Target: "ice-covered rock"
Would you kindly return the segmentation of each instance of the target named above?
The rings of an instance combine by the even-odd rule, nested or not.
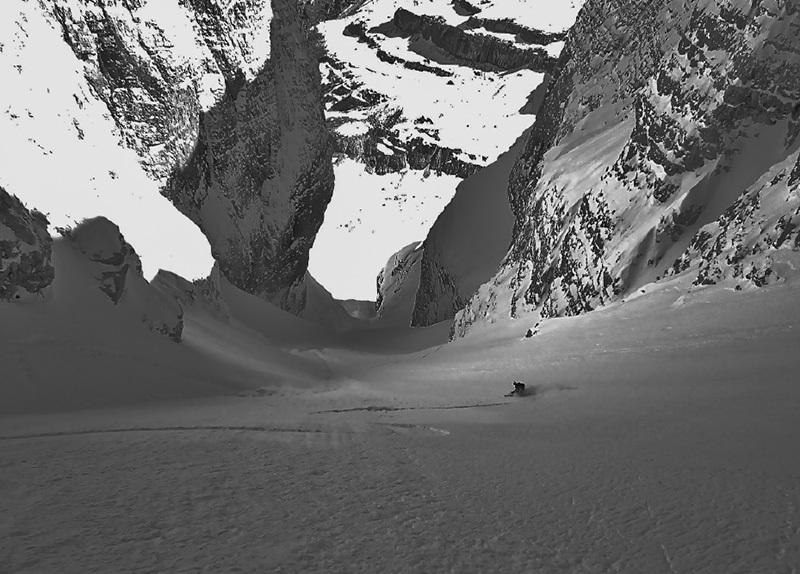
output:
[[[52,283],[54,276],[54,269],[51,263],[52,241],[47,229],[48,223],[46,217],[35,210],[28,210],[18,198],[9,194],[0,186],[0,300],[10,301],[29,298],[33,296],[42,295],[44,290]]]

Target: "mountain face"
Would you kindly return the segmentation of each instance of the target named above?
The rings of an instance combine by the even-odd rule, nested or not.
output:
[[[483,285],[455,320],[454,336],[465,335],[476,322],[533,314],[544,317],[580,314],[622,297],[647,283],[686,273],[695,285],[729,281],[739,289],[789,278],[798,257],[797,221],[800,205],[797,134],[800,130],[800,8],[796,3],[777,1],[747,2],[736,0],[655,1],[589,0],[571,31],[531,134],[512,171],[508,192],[515,219],[512,245],[494,279]]]
[[[336,152],[361,162],[377,173],[399,172],[407,169],[432,171],[466,178],[507,149],[506,138],[497,134],[480,142],[463,136],[476,128],[461,123],[459,136],[453,138],[441,120],[448,110],[433,114],[439,102],[455,111],[460,107],[455,92],[459,87],[465,93],[491,89],[495,96],[511,86],[501,74],[526,70],[543,73],[551,71],[556,61],[553,53],[566,35],[562,32],[546,32],[527,25],[547,22],[528,13],[521,2],[511,2],[502,13],[513,14],[516,19],[467,17],[459,4],[435,0],[415,4],[413,12],[405,8],[406,4],[395,0],[380,0],[354,8],[341,19],[320,26],[327,46],[322,68],[328,120],[335,138]],[[495,121],[520,112],[523,106],[510,110],[505,109],[505,93],[495,103],[494,109],[481,109],[474,100],[473,113]],[[377,59],[380,70],[396,74],[397,85],[389,86],[374,74],[372,59]],[[414,92],[422,84],[430,96],[429,105],[422,107],[411,103],[422,95]],[[482,9],[476,8],[470,14],[493,13],[503,3],[485,2]]]
[[[166,187],[167,197],[209,235],[214,255],[224,275],[237,287],[262,297],[298,315],[305,308],[306,286],[304,282],[309,253],[333,190],[332,147],[323,112],[317,56],[309,31],[309,25],[294,1],[275,0],[273,4],[269,59],[251,81],[228,86],[225,95],[201,116],[198,140],[191,157],[184,167],[173,172]]]
[[[29,210],[16,198],[0,187],[0,300],[10,301],[31,298],[41,294],[53,282],[54,270],[51,262],[52,240],[47,230],[47,219],[41,213]]]
[[[580,2],[554,3],[541,0],[487,0],[470,6],[449,0],[422,0],[412,3],[396,0],[378,0],[356,4],[341,17],[318,25],[325,49],[321,67],[327,123],[334,138],[336,189],[311,255],[310,272],[341,297],[376,298],[368,288],[389,257],[404,245],[420,242],[453,196],[459,183],[495,161],[532,123],[541,85],[563,46],[564,32],[574,21]],[[355,277],[363,288],[356,293],[345,290]]]
[[[133,195],[160,191],[202,230],[221,269],[233,284],[300,315],[305,305],[307,256],[333,189],[332,144],[324,119],[316,42],[310,30],[315,18],[333,16],[353,2],[335,0],[300,3],[288,0],[148,0],[55,0],[37,5],[16,0],[3,6],[3,16],[17,23],[2,55],[15,82],[34,82],[37,71],[47,82],[46,102],[39,109],[29,105],[26,113],[10,104],[7,120],[19,128],[20,147],[36,142],[43,158],[52,153],[64,158],[91,140],[93,149],[74,152],[71,163],[86,166],[62,177],[70,194],[92,185],[98,198],[121,192]],[[72,123],[57,143],[34,140],[22,123],[42,122],[45,111],[56,110],[59,120],[72,116]],[[90,155],[100,141],[97,131],[105,131],[101,152],[119,147],[108,141],[114,139],[137,154],[138,169],[116,157],[93,160]],[[60,35],[59,58],[48,62],[48,26]],[[23,177],[10,177],[15,193],[27,183]],[[77,71],[75,75],[57,70],[62,60]],[[53,140],[54,127],[41,138]],[[70,56],[60,56],[65,46]]]

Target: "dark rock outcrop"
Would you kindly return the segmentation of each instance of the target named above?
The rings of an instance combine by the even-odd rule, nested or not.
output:
[[[52,247],[52,240],[47,230],[48,224],[46,217],[35,210],[29,211],[18,198],[9,194],[0,186],[0,300],[11,301],[42,295],[44,290],[51,284],[54,278],[54,269],[51,263]]]
[[[195,308],[221,318],[228,319],[231,314],[229,309],[221,294],[220,285],[221,276],[218,264],[214,266],[211,272],[207,278],[189,281],[171,272],[160,270],[151,282],[152,286],[167,296],[176,300],[184,310]]]
[[[439,133],[429,118],[420,117],[413,120],[418,136],[409,138],[400,134],[397,125],[407,120],[400,108],[387,108],[385,96],[359,83],[343,63],[328,55],[324,61],[330,72],[322,79],[326,106],[330,112],[371,111],[364,122],[366,129],[356,134],[341,133],[337,128],[349,121],[345,118],[335,115],[328,119],[329,130],[333,135],[335,153],[348,157],[364,164],[369,171],[379,174],[394,173],[409,169],[452,175],[465,178],[479,169],[482,158],[465,156],[462,150],[438,144]],[[387,147],[393,153],[385,153]]]
[[[467,0],[452,0],[451,4],[452,4],[454,11],[460,15],[467,16],[473,16],[481,12],[481,8],[473,4]]]
[[[521,48],[510,42],[488,35],[476,33],[469,33],[457,27],[448,24],[442,19],[426,15],[419,15],[401,8],[396,12],[390,25],[384,25],[378,30],[387,35],[394,35],[412,39],[412,49],[414,41],[422,41],[440,51],[445,58],[480,69],[493,70],[510,70],[525,68],[540,72],[551,72],[557,60],[540,48]],[[426,53],[429,58],[433,55]]]
[[[380,175],[399,172],[408,169],[451,175],[463,178],[468,177],[480,168],[480,166],[462,159],[463,152],[458,149],[438,145],[419,137],[403,140],[391,124],[385,124],[386,115],[376,114],[367,119],[369,127],[366,133],[355,135],[344,135],[334,130],[336,152],[363,163],[369,171]],[[392,152],[386,154],[387,147]]]
[[[534,45],[545,46],[558,41],[564,41],[567,36],[567,32],[547,32],[523,25],[510,19],[488,19],[476,17],[472,17],[458,27],[465,30],[474,30],[483,29],[490,32],[506,34],[514,34],[517,42]]]
[[[304,19],[295,2],[288,0],[274,0],[271,33],[271,57],[255,78],[202,115],[199,140],[193,155],[185,167],[174,172],[166,187],[167,197],[206,232],[222,272],[232,284],[245,291],[262,297],[295,314],[301,314],[305,304],[305,275],[309,253],[333,190],[332,142],[325,124],[317,58],[309,39],[309,22]]]
[[[746,6],[731,2],[591,0],[585,4],[572,30],[532,133],[512,173],[508,192],[516,219],[512,246],[496,276],[480,290],[456,320],[454,335],[464,335],[473,323],[505,315],[570,315],[590,311],[670,272],[686,271],[699,260],[703,260],[699,284],[723,275],[755,277],[754,283],[769,282],[776,272],[767,273],[770,241],[785,251],[798,199],[789,190],[791,154],[800,126],[795,111],[800,101],[800,51],[797,44],[800,10],[792,3],[751,2]],[[739,270],[724,271],[744,255],[730,252],[734,244],[744,245],[749,263]],[[770,201],[768,211],[751,207],[774,194],[783,195],[783,203]],[[780,165],[775,183],[760,181]],[[746,227],[747,242],[730,241],[732,236],[742,233]],[[756,220],[771,222],[766,231]]]

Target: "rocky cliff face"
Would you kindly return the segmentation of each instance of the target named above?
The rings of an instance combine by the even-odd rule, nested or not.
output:
[[[152,177],[165,181],[164,194],[203,230],[223,273],[237,286],[300,315],[305,301],[304,279],[309,251],[333,188],[332,145],[324,122],[316,49],[309,32],[313,18],[336,14],[352,3],[328,1],[301,3],[284,0],[238,0],[231,2],[196,0],[165,4],[135,0],[72,1],[56,0],[51,8],[66,41],[84,65],[85,74],[96,96],[106,104],[126,144],[138,152],[142,165]]]
[[[597,0],[586,3],[572,31],[533,131],[511,174],[509,195],[516,218],[513,244],[496,276],[478,292],[455,322],[454,335],[464,335],[476,321],[533,313],[543,316],[581,314],[667,274],[694,273],[698,284],[730,278],[759,285],[780,275],[771,261],[797,257],[792,239],[798,198],[793,177],[800,98],[800,10],[795,3],[775,1],[749,2],[718,0],[651,2]]]
[[[24,299],[42,295],[43,291],[53,282],[54,270],[51,263],[52,241],[47,230],[47,218],[37,211],[30,211],[16,198],[0,187],[0,300],[10,301]]]
[[[499,34],[508,34],[513,35],[516,42],[533,45],[544,46],[548,45],[554,42],[559,42],[566,39],[567,33],[562,31],[556,32],[548,32],[527,26],[508,18],[497,19],[495,18],[484,18],[476,16],[472,16],[458,27],[464,30],[483,30]]]
[[[376,0],[357,7],[342,19],[325,22],[318,27],[323,37],[326,55],[321,62],[327,120],[335,139],[337,188],[312,256],[312,272],[343,297],[340,276],[357,277],[363,286],[375,275],[357,271],[344,262],[337,267],[328,262],[340,253],[356,253],[365,240],[375,247],[376,254],[365,263],[377,271],[399,247],[424,238],[430,226],[454,194],[459,181],[497,160],[532,123],[541,90],[536,90],[547,74],[525,67],[544,58],[549,70],[562,46],[563,30],[572,24],[580,2],[562,3],[552,9],[540,10],[541,3],[524,0],[484,0],[474,3],[430,0],[412,5],[401,0]],[[335,253],[323,246],[334,243],[344,246]],[[358,205],[357,213],[346,213],[344,205]],[[359,298],[375,297],[360,290]],[[374,217],[380,218],[382,225],[373,225]]]
[[[157,7],[157,3],[134,0],[101,0],[97,2],[54,0],[50,9],[61,30],[64,40],[83,63],[85,75],[96,96],[105,103],[121,133],[124,143],[137,151],[146,170],[157,178],[168,175],[175,167],[185,164],[191,155],[199,134],[199,118],[202,111],[210,107],[227,92],[234,93],[258,72],[269,55],[269,27],[271,12],[270,0],[237,0],[231,3],[223,3],[212,0],[194,0]]]
[[[419,51],[426,51],[431,59],[457,62],[481,69],[496,70],[511,70],[524,67],[541,72],[551,72],[556,60],[541,48],[521,48],[510,42],[499,38],[479,33],[468,33],[458,27],[447,24],[443,19],[417,14],[401,8],[396,11],[390,26],[381,27],[381,31],[387,35],[409,38],[429,45],[427,50],[422,46],[418,47]],[[546,44],[556,40],[549,35],[541,34],[539,44]],[[480,27],[476,19],[468,28],[474,30]],[[492,21],[490,27],[496,27]]]
[[[364,64],[353,57],[367,59],[349,49],[345,51],[338,35],[353,38],[382,63],[444,80],[451,87],[466,81],[453,65],[469,68],[481,79],[486,72],[491,83],[501,80],[492,88],[496,95],[503,91],[501,72],[524,69],[548,73],[557,61],[548,47],[564,39],[564,32],[546,32],[508,18],[457,17],[479,13],[481,8],[466,9],[464,3],[454,3],[448,9],[456,19],[412,12],[403,8],[395,8],[397,2],[383,0],[375,6],[354,7],[340,26],[326,26],[324,34],[328,49],[323,60],[323,82],[330,126],[335,137],[337,152],[363,163],[372,171],[381,174],[406,170],[426,170],[466,178],[488,162],[489,156],[474,153],[443,141],[435,114],[412,117],[404,112],[409,100],[418,98],[420,93],[408,94],[406,98],[396,99],[380,90],[379,82],[365,82],[364,70],[358,70]],[[434,4],[418,7],[435,11],[443,8]],[[399,38],[409,40],[405,49],[397,42]],[[359,119],[358,129],[354,129],[353,119]],[[508,5],[509,12],[520,11]]]
[[[466,157],[461,149],[446,146],[438,142],[438,133],[432,120],[425,116],[420,116],[413,121],[417,134],[404,133],[397,126],[405,119],[400,108],[378,108],[367,115],[362,123],[363,129],[353,132],[337,130],[348,122],[336,117],[329,122],[334,136],[335,152],[363,163],[368,171],[381,175],[400,172],[410,169],[431,173],[453,175],[464,179],[481,168],[475,163],[480,159],[474,155]],[[337,112],[346,112],[370,107],[366,100],[370,99],[369,90],[363,91],[347,80],[347,72],[339,61],[327,58],[328,66],[338,67],[342,75],[330,73],[324,85],[329,90],[325,100],[330,102],[330,110]],[[384,103],[380,98],[376,98],[376,103]]]
[[[294,2],[275,0],[273,10],[270,57],[253,80],[230,92],[201,117],[199,140],[191,158],[183,168],[175,171],[168,182],[167,193],[171,200],[209,234],[213,252],[224,274],[235,286],[273,302],[292,313],[301,314],[306,300],[304,281],[309,251],[333,191],[332,146],[324,119],[316,54],[309,37],[309,25]]]

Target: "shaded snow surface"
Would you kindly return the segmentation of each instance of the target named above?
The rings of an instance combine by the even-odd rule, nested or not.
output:
[[[465,339],[443,346],[449,324],[419,330],[370,328],[337,335],[222,286],[227,311],[213,313],[200,302],[186,304],[182,344],[151,333],[83,280],[75,263],[72,274],[57,272],[71,253],[57,241],[54,258],[58,277],[45,301],[0,304],[0,469],[0,571],[33,573],[109,571],[318,572],[791,572],[800,562],[800,460],[795,454],[800,435],[798,371],[800,367],[800,291],[791,283],[738,294],[718,287],[689,291],[674,281],[585,316],[544,321],[529,340],[521,321],[482,326]],[[527,382],[531,397],[504,398],[514,379]]]

